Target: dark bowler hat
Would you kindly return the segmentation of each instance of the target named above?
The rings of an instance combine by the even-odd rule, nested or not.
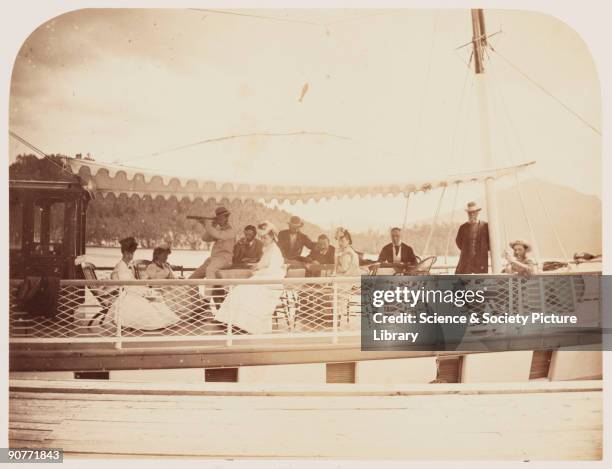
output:
[[[300,217],[298,216],[291,216],[290,220],[289,221],[289,225],[291,225],[299,228],[304,226],[302,225],[304,225]]]
[[[215,213],[216,217],[219,217],[225,215],[230,215],[230,211],[224,207],[219,207],[215,209]]]
[[[138,247],[138,243],[134,237],[127,237],[125,238],[120,240],[119,242],[122,250],[129,251],[137,250],[135,249]]]
[[[156,252],[168,252],[170,255],[171,251],[171,248],[169,244],[165,242],[161,243],[154,248],[154,255],[155,253]]]

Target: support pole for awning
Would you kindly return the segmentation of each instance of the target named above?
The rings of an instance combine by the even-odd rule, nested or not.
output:
[[[494,169],[490,138],[487,93],[484,64],[484,55],[487,43],[484,17],[484,13],[480,8],[471,10],[472,18],[475,77],[475,83],[479,100],[479,107],[481,148],[485,169]],[[489,242],[492,273],[500,273],[502,268],[501,261],[498,211],[495,190],[495,182],[493,178],[489,177],[484,180],[489,230]]]

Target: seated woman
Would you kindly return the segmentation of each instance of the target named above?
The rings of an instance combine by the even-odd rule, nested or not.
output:
[[[282,291],[277,285],[236,285],[230,292],[225,300],[214,314],[215,320],[232,325],[254,334],[268,333],[272,331],[272,315],[279,302]],[[273,279],[284,278],[286,274],[286,268],[282,254],[277,244],[277,233],[273,224],[265,222],[258,225],[258,232],[263,244],[263,254],[258,263],[254,266],[251,278],[264,278]]]
[[[345,228],[337,228],[335,237],[338,243],[338,249],[336,253],[336,276],[361,276],[361,270],[359,264],[359,256],[352,246],[352,239],[350,233]]]
[[[531,251],[531,247],[527,242],[520,240],[516,240],[508,244],[513,251],[513,255],[506,251],[505,254],[505,258],[508,262],[506,266],[503,268],[502,273],[511,274],[516,274],[522,276],[528,276],[537,273],[537,265],[533,260],[527,257],[527,253]]]
[[[153,249],[153,258],[151,263],[147,267],[144,273],[144,278],[149,279],[172,279],[176,278],[169,263],[167,262],[169,254],[171,253],[171,249],[167,243],[163,243]]]
[[[194,297],[192,288],[178,285],[165,285],[163,286],[155,286],[154,289],[157,293],[161,294],[161,298],[171,310],[181,318],[188,316],[194,307]],[[154,248],[152,261],[147,267],[141,276],[146,279],[157,280],[175,279],[177,278],[167,260],[171,250],[170,246],[166,243],[162,243]]]
[[[123,327],[144,330],[153,330],[165,328],[178,322],[179,318],[170,310],[166,304],[160,301],[149,301],[146,297],[149,288],[137,286],[127,286],[122,288],[119,296],[111,306],[108,314],[115,323],[120,322]],[[133,236],[120,240],[122,259],[115,267],[111,275],[111,280],[132,280],[136,278],[133,262],[134,253],[139,246]]]

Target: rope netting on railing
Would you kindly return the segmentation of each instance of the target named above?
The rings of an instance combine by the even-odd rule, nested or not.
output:
[[[104,342],[209,339],[230,341],[235,338],[287,336],[292,337],[357,335],[361,328],[362,302],[369,302],[368,298],[361,299],[361,278],[322,277],[318,278],[188,280],[137,280],[129,281],[95,280],[61,280],[55,316],[47,317],[20,310],[18,294],[22,281],[11,280],[10,297],[10,339],[15,342]],[[566,313],[589,301],[599,301],[599,289],[590,288],[583,276],[566,275],[526,277],[512,276],[477,276],[463,280],[465,289],[486,288],[486,302],[470,305],[471,311],[478,314],[526,314],[531,311],[561,314]],[[408,288],[420,288],[424,281],[445,282],[445,276],[434,276],[437,280],[407,276],[405,283]]]
[[[295,334],[355,331],[360,328],[359,317],[361,308],[359,278],[338,281],[328,278],[324,280],[294,279],[262,281],[236,280],[175,280],[118,282],[109,280],[67,280],[60,283],[57,312],[53,317],[36,316],[19,310],[17,298],[20,282],[12,282],[10,308],[10,338],[80,339],[106,338],[116,340],[119,327],[121,338],[138,337],[196,337],[259,334]],[[162,316],[159,328],[155,328],[155,321],[149,322],[146,314]],[[252,317],[259,318],[257,324],[250,326]],[[139,328],[138,323],[147,324]]]

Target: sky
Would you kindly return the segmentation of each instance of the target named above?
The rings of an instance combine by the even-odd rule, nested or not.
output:
[[[471,47],[458,48],[471,40],[470,12],[466,10],[248,10],[227,12],[195,10],[89,9],[69,13],[45,22],[28,37],[16,59],[11,86],[10,129],[48,153],[90,153],[97,161],[141,167],[169,174],[231,182],[341,185],[407,182],[482,169],[484,164],[480,137],[481,113],[473,72],[467,67]],[[495,167],[534,160],[538,162],[524,178],[535,177],[601,197],[601,136],[589,126],[601,129],[600,90],[596,69],[587,48],[575,31],[551,16],[528,12],[486,10],[487,33],[501,32],[489,39],[495,49],[486,64],[486,107]],[[368,198],[281,206],[326,228],[340,224],[359,230],[402,223],[406,202],[401,198]],[[431,217],[439,200],[439,193],[414,196],[409,205],[408,221]],[[464,186],[456,200],[462,207],[468,200],[482,198],[482,186]],[[10,158],[29,150],[11,139]],[[443,205],[448,210],[453,202],[450,192]],[[176,148],[213,138],[209,143]]]

